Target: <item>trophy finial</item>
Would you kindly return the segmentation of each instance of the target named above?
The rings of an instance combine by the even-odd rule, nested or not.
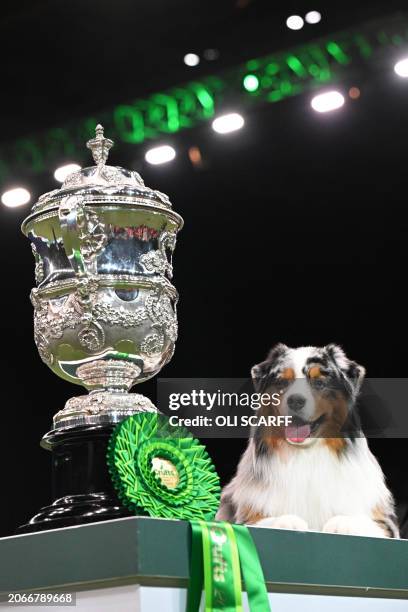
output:
[[[95,138],[91,139],[87,141],[86,145],[92,152],[93,158],[95,163],[98,167],[103,166],[106,162],[108,158],[110,148],[114,145],[114,142],[110,139],[104,137],[104,129],[102,125],[98,124],[95,129]]]

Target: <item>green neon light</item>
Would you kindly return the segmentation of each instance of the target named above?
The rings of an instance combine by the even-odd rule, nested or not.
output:
[[[139,145],[147,141],[176,133],[183,129],[191,128],[201,122],[210,120],[222,106],[224,99],[233,100],[238,109],[254,103],[276,102],[345,76],[348,65],[370,59],[380,46],[400,46],[408,42],[408,18],[398,18],[371,25],[358,32],[347,32],[311,43],[286,52],[249,60],[243,65],[228,71],[221,76],[208,77],[125,104],[118,105],[112,110],[63,127],[50,130],[41,135],[22,139],[3,147],[0,153],[0,181],[4,181],[12,170],[13,174],[28,170],[33,173],[52,172],[55,162],[64,159],[86,163],[88,157],[82,143],[93,135],[95,125],[99,122],[105,126],[105,131],[117,142],[128,146]]]
[[[223,84],[221,80],[213,78],[209,81],[210,87],[206,88],[198,83],[191,83],[192,92],[195,96],[198,102],[201,107],[202,118],[211,118],[215,113],[215,97],[214,97],[215,92],[223,88]],[[214,93],[211,93],[212,90]]]
[[[320,73],[320,70],[317,64],[313,64],[313,63],[308,66],[308,70],[311,75],[317,79]]]
[[[249,74],[244,77],[243,82],[243,86],[246,91],[250,92],[254,92],[258,90],[260,84],[259,79],[256,75],[252,74]]]
[[[274,75],[278,73],[280,68],[278,63],[274,62],[273,62],[266,64],[265,69],[266,73],[270,75]]]
[[[260,84],[263,89],[267,89],[271,87],[273,85],[274,81],[273,77],[265,76],[260,80]]]
[[[354,40],[355,44],[358,45],[360,52],[361,56],[365,59],[369,58],[372,54],[373,53],[373,49],[371,45],[366,36],[360,35],[355,35]]]
[[[259,60],[251,60],[246,63],[246,68],[250,71],[255,71],[260,67],[261,63],[261,61]]]
[[[142,113],[135,108],[129,105],[119,105],[114,111],[114,123],[118,131],[119,137],[123,142],[135,144],[143,142],[145,137],[144,124]]]
[[[307,71],[300,60],[295,55],[291,55],[289,56],[288,56],[286,61],[288,65],[298,77],[304,78],[308,76],[308,72]]]
[[[338,43],[334,42],[335,41],[330,41],[326,46],[328,52],[334,57],[336,61],[340,64],[346,65],[350,63],[351,59],[345,52]]]
[[[41,172],[45,170],[45,166],[43,160],[41,151],[36,142],[30,139],[21,139],[16,143],[15,150],[15,158],[18,165],[31,167],[33,172]]]

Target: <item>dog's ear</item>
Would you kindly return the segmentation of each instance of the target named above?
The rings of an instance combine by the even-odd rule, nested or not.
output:
[[[337,367],[343,374],[350,383],[355,394],[358,394],[364,379],[366,371],[364,367],[349,359],[341,347],[335,344],[329,344],[324,349],[330,360],[332,360]]]
[[[256,392],[259,391],[264,385],[265,381],[280,359],[285,353],[289,349],[286,345],[279,343],[270,350],[266,360],[260,363],[253,366],[251,370],[251,375]]]

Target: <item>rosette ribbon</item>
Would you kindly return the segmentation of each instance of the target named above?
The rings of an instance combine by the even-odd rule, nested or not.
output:
[[[247,527],[242,525],[232,525],[226,522],[191,521],[191,534],[192,544],[191,548],[190,579],[187,596],[186,612],[199,612],[202,593],[204,586],[204,612],[243,612],[241,587],[242,577],[245,584],[249,606],[251,612],[271,612],[262,569],[254,542]]]
[[[121,501],[135,514],[139,515],[186,520],[197,519],[212,520],[219,506],[220,492],[219,478],[204,446],[185,428],[171,426],[167,417],[156,413],[138,413],[127,418],[118,425],[113,432],[108,445],[107,462],[114,486]]]
[[[220,495],[219,478],[204,446],[184,428],[171,426],[167,417],[156,413],[137,413],[119,423],[113,432],[108,445],[107,460],[113,483],[120,499],[131,511],[138,515],[189,520],[192,532],[191,569],[186,612],[198,612],[204,586],[205,598],[205,612],[243,612],[241,586],[243,577],[251,612],[270,612],[269,603],[262,570],[254,543],[247,527],[223,522],[206,522],[213,520],[219,505]]]

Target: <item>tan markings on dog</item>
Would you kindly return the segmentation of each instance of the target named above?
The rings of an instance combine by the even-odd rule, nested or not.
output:
[[[308,374],[310,379],[311,378],[318,378],[323,376],[322,372],[321,371],[320,366],[314,366],[310,368]]]
[[[244,508],[241,514],[241,519],[243,523],[248,524],[252,524],[256,523],[260,520],[261,520],[266,517],[265,516],[248,508]]]
[[[282,428],[279,428],[279,433],[277,433],[273,435],[264,434],[263,433],[262,438],[266,445],[272,450],[276,451],[282,444],[284,437],[284,432]],[[278,427],[273,428],[277,430],[278,430]]]
[[[294,380],[295,376],[295,372],[294,372],[293,368],[286,368],[281,372],[280,377],[281,378],[287,380]]]
[[[344,449],[346,445],[346,442],[344,438],[325,438],[324,441],[325,445],[331,450],[337,454],[340,454]]]
[[[283,439],[285,438],[285,431],[283,426],[266,426],[260,425],[260,436],[263,442],[272,450],[276,451],[281,444]],[[279,407],[274,405],[271,396],[271,401],[269,404],[263,403],[258,412],[259,416],[279,416],[280,412]],[[275,392],[272,388],[267,391],[271,395]]]
[[[318,391],[313,392],[315,398],[316,408],[315,419],[325,415],[325,419],[323,423],[316,434],[318,437],[322,438],[325,444],[336,454],[340,454],[344,449],[346,445],[346,441],[344,436],[343,429],[348,417],[348,407],[347,402],[341,393],[336,393],[329,397],[320,395]]]
[[[380,506],[376,506],[373,510],[371,515],[373,520],[378,521],[384,521],[385,519],[385,515],[384,511]]]
[[[379,506],[376,506],[373,510],[371,516],[371,517],[384,531],[387,536],[389,536],[393,537],[394,535],[390,528],[388,527],[386,517],[387,519],[384,509]]]

